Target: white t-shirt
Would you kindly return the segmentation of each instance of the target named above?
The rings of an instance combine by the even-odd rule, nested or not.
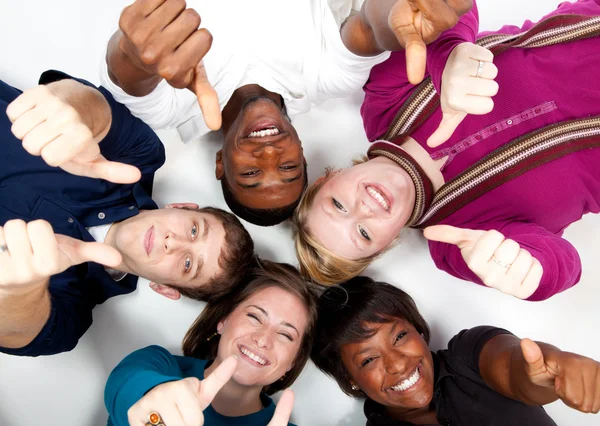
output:
[[[203,20],[201,26],[206,28],[213,34],[213,45],[203,60],[209,80],[217,92],[222,110],[236,89],[252,80],[267,90],[280,94],[284,99],[289,117],[309,111],[312,106],[333,97],[341,97],[354,93],[364,85],[372,67],[388,58],[388,52],[372,57],[362,57],[352,54],[342,43],[339,27],[350,12],[353,0],[220,0],[216,1],[188,0],[187,5],[197,11]],[[111,92],[116,100],[126,105],[134,115],[140,118],[154,129],[177,128],[184,143],[196,139],[208,132],[195,96],[191,91],[172,88],[163,80],[152,93],[143,97],[132,97],[110,81],[104,60],[101,71],[101,84]]]

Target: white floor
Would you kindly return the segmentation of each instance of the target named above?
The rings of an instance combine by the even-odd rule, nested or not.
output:
[[[138,291],[131,295],[113,299],[96,309],[94,325],[72,353],[37,359],[23,359],[0,355],[0,424],[7,426],[65,425],[96,426],[107,423],[103,402],[104,383],[112,368],[129,352],[150,344],[160,344],[178,353],[183,334],[203,307],[190,301],[170,301],[149,290],[147,280],[140,280]],[[567,230],[566,237],[579,249],[584,265],[583,279],[576,287],[546,302],[530,303],[507,297],[498,292],[454,279],[435,269],[428,255],[424,239],[415,232],[407,232],[402,243],[368,269],[368,275],[398,285],[413,295],[433,330],[432,348],[437,349],[462,328],[483,324],[492,324],[507,328],[519,335],[553,343],[563,349],[600,359],[600,343],[594,340],[600,324],[597,302],[600,298],[599,273],[600,217],[587,217]],[[93,2],[75,0],[31,1],[0,0],[0,78],[18,87],[25,88],[35,85],[41,71],[56,68],[98,83],[97,68],[105,43],[116,28],[120,11],[128,2],[117,0]],[[362,94],[330,102],[297,119],[295,124],[303,140],[311,179],[317,177],[325,165],[347,165],[355,154],[364,152],[367,146],[358,112]],[[155,196],[160,205],[181,200],[223,207],[220,187],[214,177],[214,155],[220,144],[213,138],[184,146],[172,131],[160,134],[168,148],[168,162],[156,177]],[[292,420],[299,425],[363,425],[362,403],[344,396],[334,383],[310,365],[295,385],[296,404]],[[495,29],[506,23],[520,24],[525,18],[537,19],[557,5],[559,0],[503,0],[480,0],[481,29]],[[260,254],[267,258],[295,263],[288,226],[282,225],[269,229],[249,226]],[[558,402],[549,406],[548,411],[559,425],[590,426],[600,424],[600,417],[580,414]]]

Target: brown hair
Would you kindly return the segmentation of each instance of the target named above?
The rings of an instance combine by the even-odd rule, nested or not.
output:
[[[430,342],[430,330],[427,323],[420,313],[413,299],[408,294],[396,287],[384,282],[377,282],[370,278],[362,276],[358,276],[343,284],[329,288],[319,297],[317,330],[311,358],[317,367],[326,374],[335,379],[342,391],[351,396],[361,398],[365,396],[361,391],[352,389],[350,375],[341,361],[341,355],[342,347],[349,343],[361,342],[373,336],[378,331],[367,327],[368,323],[382,324],[391,322],[395,318],[402,318],[414,326],[418,333],[422,334],[426,343]]]
[[[210,207],[191,210],[213,215],[222,223],[225,233],[225,243],[221,250],[218,262],[221,272],[212,277],[205,285],[198,287],[185,287],[177,285],[168,285],[180,292],[183,296],[200,301],[213,301],[224,296],[242,281],[251,267],[254,256],[254,246],[252,238],[236,216],[221,209]]]
[[[306,308],[308,321],[301,344],[292,369],[280,380],[265,387],[263,391],[269,395],[291,386],[303,369],[310,356],[314,339],[317,315],[317,299],[316,294],[312,287],[304,281],[296,269],[289,264],[279,263],[263,260],[257,261],[258,265],[250,271],[244,284],[226,298],[216,302],[208,304],[187,332],[183,342],[183,352],[185,356],[190,356],[202,359],[215,359],[217,355],[219,342],[219,335],[209,338],[216,332],[218,323],[222,321],[242,303],[257,292],[270,287],[278,287],[298,297]]]
[[[305,277],[325,286],[333,285],[347,280],[359,274],[374,260],[386,250],[364,258],[353,260],[347,259],[336,254],[324,247],[308,228],[307,223],[308,214],[318,192],[325,183],[334,176],[333,168],[328,167],[325,171],[325,175],[315,181],[305,192],[294,214],[292,221],[294,227],[293,234],[296,253],[300,266],[300,271]],[[366,157],[354,160],[354,165],[367,161]],[[393,242],[389,247],[393,247]]]

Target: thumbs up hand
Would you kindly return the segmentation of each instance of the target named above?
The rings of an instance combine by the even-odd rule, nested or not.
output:
[[[430,147],[436,147],[447,141],[468,114],[483,115],[492,111],[494,104],[492,97],[496,95],[499,89],[498,85],[494,80],[498,73],[498,69],[493,63],[493,54],[489,50],[471,43],[462,43],[453,50],[447,61],[442,77],[442,82],[440,98],[443,117],[438,129],[431,135],[427,142]]]
[[[525,372],[529,380],[536,386],[553,389],[558,397],[568,406],[583,412],[599,413],[600,409],[600,364],[594,360],[583,356],[558,350],[553,350],[544,354],[538,344],[529,339],[523,339],[520,343],[521,349],[525,363]]]
[[[543,273],[542,264],[512,239],[507,239],[499,232],[495,230],[484,231],[459,228],[447,225],[435,225],[425,229],[424,235],[428,240],[441,242],[456,245],[460,250],[462,256],[470,270],[478,276],[486,286],[495,288],[505,293],[521,299],[526,299],[534,293],[540,284]]]
[[[0,289],[12,292],[26,291],[35,286],[47,284],[49,278],[63,271],[72,266],[91,261],[111,267],[115,267],[119,265],[122,259],[120,253],[112,247],[99,243],[84,242],[67,236],[55,234],[50,224],[42,220],[38,220],[27,223],[21,220],[10,220],[0,230]]]
[[[41,156],[48,165],[61,168],[69,173],[76,175],[103,179],[116,183],[134,183],[140,179],[141,173],[136,167],[126,164],[109,161],[100,153],[99,143],[107,133],[111,123],[110,108],[102,95],[95,90],[73,80],[62,80],[46,86],[42,85],[26,91],[8,106],[6,112],[13,125],[11,129],[16,138],[22,140],[23,148],[32,155]],[[95,134],[90,127],[92,123],[96,125],[100,123],[99,134]],[[80,113],[84,110],[90,114],[86,122]],[[79,108],[74,107],[71,102],[75,103]]]
[[[173,87],[181,89],[188,88],[196,94],[206,124],[210,130],[218,130],[221,126],[221,117],[219,101],[216,92],[208,80],[202,60],[212,46],[212,35],[206,28],[199,28],[202,19],[194,9],[188,8],[184,0],[171,1],[165,0],[137,0],[123,10],[119,23],[121,33],[118,43],[120,51],[140,70],[146,74],[148,80],[156,77],[163,78]]]

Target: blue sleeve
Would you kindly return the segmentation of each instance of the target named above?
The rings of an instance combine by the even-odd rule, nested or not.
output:
[[[105,389],[104,398],[106,407],[113,424],[117,426],[128,426],[127,412],[134,404],[153,388],[165,382],[180,380],[184,378],[178,362],[179,357],[173,355],[165,349],[159,346],[150,346],[134,352],[122,360],[112,372],[109,377]]]
[[[110,106],[112,114],[112,121],[110,130],[103,140],[99,144],[102,155],[110,160],[133,165],[139,168],[143,176],[152,174],[165,162],[165,154],[164,147],[155,132],[147,125],[139,119],[133,116],[125,106],[115,100],[108,90],[103,87],[97,87],[86,80],[75,78],[65,73],[54,70],[50,70],[43,73],[39,80],[39,84],[47,84],[65,79],[73,79],[89,87],[95,88],[101,92]]]

